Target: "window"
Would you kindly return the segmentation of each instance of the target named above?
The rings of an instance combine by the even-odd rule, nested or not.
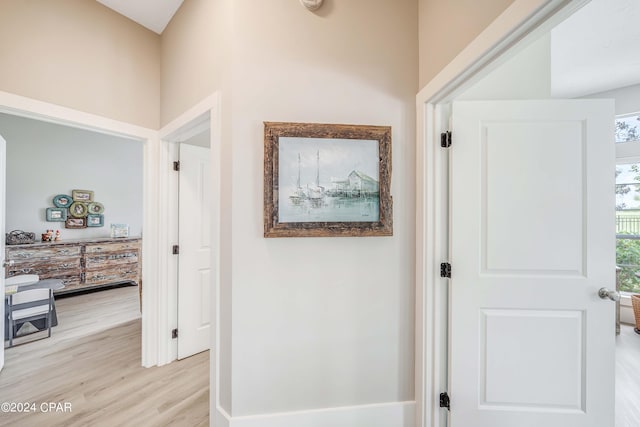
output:
[[[640,293],[640,163],[632,163],[630,164],[617,164],[616,169],[616,265],[621,268],[620,275],[620,291]]]

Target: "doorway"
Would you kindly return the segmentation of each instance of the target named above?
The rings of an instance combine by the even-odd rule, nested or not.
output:
[[[158,184],[161,172],[157,165],[162,155],[161,144],[156,131],[55,105],[0,91],[0,112],[44,121],[126,138],[143,141],[143,234],[145,238],[142,248],[142,255],[145,261],[142,267],[142,275],[147,282],[156,283],[159,287],[148,287],[142,298],[142,365],[146,367],[167,363],[161,345],[167,336],[159,327],[158,323],[163,317],[160,304],[162,287],[162,276],[160,272],[160,262],[163,257],[162,247],[167,247],[164,234],[159,232],[165,229],[157,213],[157,207],[163,200],[162,186]]]
[[[8,246],[8,258],[14,259],[14,265],[8,268],[8,275],[38,274],[41,282],[58,280],[62,288],[55,291],[56,311],[53,333],[55,340],[92,334],[120,323],[140,318],[140,305],[138,289],[108,291],[102,294],[86,293],[111,288],[115,285],[139,285],[139,240],[142,230],[143,142],[18,116],[0,113],[0,130],[7,139],[7,196],[10,201],[6,208],[6,232],[29,232],[36,236],[30,246]],[[49,217],[48,213],[62,211],[64,217],[71,218],[68,208],[58,206],[61,199],[71,201],[73,190],[85,189],[92,200],[82,205],[95,207],[93,214],[72,219],[73,223]],[[115,223],[128,225],[130,249],[122,246],[123,240],[110,240],[110,226]],[[101,258],[88,254],[64,255],[66,251],[75,251],[88,247],[95,251],[99,249],[91,244],[107,245],[115,249]],[[14,345],[38,336],[20,338],[23,334],[37,330],[27,323],[19,330]],[[40,237],[47,229],[55,233],[55,241],[42,243]],[[86,294],[71,299],[81,292]],[[26,251],[18,255],[16,251]]]
[[[168,235],[174,248],[172,257],[167,260],[168,290],[170,311],[169,326],[173,332],[171,342],[168,349],[170,360],[182,359],[214,347],[217,337],[215,328],[217,312],[217,288],[219,269],[219,230],[217,226],[219,215],[219,158],[217,96],[214,95],[181,116],[160,131],[162,140],[168,144],[168,159],[172,165],[168,183]],[[211,373],[215,372],[218,347],[210,353]]]
[[[497,92],[481,94],[486,99],[514,99],[553,98],[553,96],[531,96],[531,89],[540,88],[539,81],[535,76],[532,83],[526,71],[530,71],[535,75],[539,65],[532,62],[521,68],[525,62],[515,66],[512,59],[519,54],[515,48],[508,57],[500,57],[512,44],[529,45],[582,6],[588,2],[557,2],[542,16],[535,17],[536,12],[532,8],[530,17],[520,20],[515,19],[509,32],[504,32],[490,43],[480,37],[448,67],[443,72],[440,81],[426,87],[418,97],[419,102],[425,102],[424,107],[420,112],[425,124],[424,146],[420,147],[423,167],[419,169],[418,180],[422,185],[425,196],[418,195],[418,205],[426,208],[417,215],[424,219],[422,233],[429,236],[429,242],[423,246],[423,262],[419,262],[418,276],[424,278],[424,296],[422,309],[431,314],[423,324],[426,348],[431,345],[433,349],[417,355],[427,369],[426,384],[422,390],[425,406],[423,425],[442,426],[447,424],[447,412],[437,407],[437,393],[447,389],[447,378],[441,373],[447,370],[448,361],[446,333],[448,289],[447,284],[440,276],[438,267],[440,263],[448,258],[448,241],[446,233],[441,231],[447,227],[447,200],[448,156],[440,147],[440,132],[448,130],[450,102],[466,95],[479,96],[483,88],[478,89],[478,82],[493,80],[492,85],[500,81],[501,87]],[[521,74],[508,82],[503,77],[519,68]],[[508,12],[524,6],[515,2]],[[513,98],[504,93],[510,91]]]

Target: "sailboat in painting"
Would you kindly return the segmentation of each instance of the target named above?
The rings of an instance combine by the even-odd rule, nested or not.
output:
[[[301,165],[300,153],[298,153],[298,168],[297,183],[296,190],[289,197],[290,201],[295,205],[299,205],[305,203],[303,202],[307,199],[307,195],[305,191],[301,186],[300,175],[300,163]]]
[[[325,188],[320,185],[320,164],[319,149],[317,152],[317,166],[315,186],[310,186],[308,183],[305,189],[301,185],[300,177],[301,161],[299,152],[298,154],[298,172],[296,189],[289,197],[290,201],[295,205],[303,204],[307,200],[312,207],[320,207],[324,204],[325,194]]]

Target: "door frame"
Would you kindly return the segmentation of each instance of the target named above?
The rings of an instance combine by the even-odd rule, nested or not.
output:
[[[446,410],[439,408],[439,394],[447,390],[448,366],[448,307],[447,280],[440,277],[440,263],[448,261],[449,248],[448,227],[448,152],[440,147],[440,133],[449,130],[450,103],[463,92],[526,46],[587,4],[591,0],[516,0],[499,16],[416,95],[417,130],[416,161],[416,302],[415,375],[416,425],[420,427],[445,427],[448,418]]]
[[[212,218],[211,227],[211,291],[213,299],[211,305],[212,332],[210,344],[215,350],[210,352],[211,366],[217,366],[219,347],[217,340],[218,310],[216,305],[218,301],[217,292],[220,281],[220,181],[221,142],[220,135],[220,99],[218,93],[214,93],[163,127],[159,132],[159,137],[166,147],[164,162],[167,166],[165,175],[166,205],[161,208],[166,216],[166,233],[172,245],[178,244],[179,229],[178,216],[179,201],[178,194],[179,176],[171,168],[172,162],[178,160],[180,143],[209,128],[210,132],[210,155],[212,175],[211,190],[211,214]],[[163,262],[165,279],[162,284],[165,298],[161,304],[167,308],[168,317],[163,321],[167,331],[178,327],[177,309],[178,305],[178,258],[166,252]],[[168,361],[178,360],[178,340],[169,338],[163,349]],[[215,370],[211,370],[212,381],[211,394],[215,394],[214,388]]]
[[[208,106],[212,119],[212,147],[219,147],[219,136],[213,131],[215,123],[219,123],[218,95],[214,93],[165,127],[160,131],[41,101],[6,92],[0,91],[0,112],[8,114],[77,128],[143,142],[143,178],[142,275],[143,279],[142,306],[142,341],[141,362],[143,367],[159,366],[172,361],[171,338],[169,297],[170,285],[166,269],[172,243],[171,234],[167,233],[168,207],[172,206],[169,196],[170,161],[169,157],[170,143],[162,139],[160,135],[168,135],[171,129],[177,129],[181,119],[198,110]],[[212,228],[216,233],[219,228],[219,203],[217,203]],[[217,175],[214,180],[220,181]]]
[[[0,112],[4,113],[120,137],[143,142],[143,218],[142,233],[144,237],[142,244],[142,276],[145,283],[153,283],[158,280],[159,250],[162,238],[162,225],[155,214],[159,199],[159,192],[156,184],[159,175],[158,160],[161,150],[161,143],[158,137],[158,131],[53,104],[5,92],[0,92]],[[144,288],[142,299],[142,366],[149,367],[159,364],[158,344],[160,339],[157,319],[159,315],[157,290],[152,285]]]

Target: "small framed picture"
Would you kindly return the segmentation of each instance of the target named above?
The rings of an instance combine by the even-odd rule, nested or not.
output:
[[[88,204],[88,213],[91,214],[102,214],[104,211],[104,207],[101,203],[97,202],[91,202],[89,203]]]
[[[71,217],[67,219],[66,218],[65,227],[65,228],[70,229],[82,229],[87,227],[86,220],[85,218],[75,218]]]
[[[69,208],[69,213],[71,217],[78,218],[83,218],[87,216],[88,212],[88,208],[86,203],[75,201],[77,202],[73,202]]]
[[[61,195],[56,195],[53,199],[53,203],[55,207],[62,208],[67,208],[71,205],[73,201],[72,197],[64,194],[59,194]]]
[[[73,201],[78,202],[85,202],[85,203],[93,201],[93,197],[94,195],[93,191],[85,190],[72,190],[72,195]]]
[[[46,221],[51,222],[62,222],[66,221],[67,217],[67,209],[63,208],[47,208],[46,211]]]
[[[103,227],[104,225],[104,215],[100,214],[90,214],[88,215],[87,216],[87,227]]]
[[[111,227],[111,233],[110,234],[112,238],[117,238],[128,237],[129,235],[129,228],[128,224],[111,224],[110,229]]]

